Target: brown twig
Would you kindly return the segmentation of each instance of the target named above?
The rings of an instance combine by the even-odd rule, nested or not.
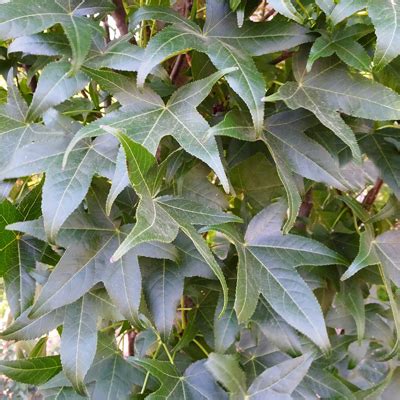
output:
[[[170,75],[170,79],[173,84],[175,84],[178,77],[186,60],[186,54],[179,54],[176,58],[171,71]],[[179,13],[184,17],[188,17],[189,14],[192,6],[192,1],[190,0],[184,0],[176,3],[176,8]]]
[[[271,61],[271,64],[275,65],[293,56],[294,52],[292,51],[283,51],[281,55],[275,59]]]
[[[32,92],[33,93],[35,92],[37,87],[37,83],[38,83],[36,75],[35,76],[34,74],[30,80],[28,85]],[[31,65],[22,64],[25,71],[27,74],[28,76],[28,73],[31,67]]]
[[[303,201],[300,207],[299,211],[298,216],[300,219],[296,222],[295,226],[298,230],[302,230],[304,231],[306,227],[305,221],[304,220],[309,217],[310,214],[313,206],[312,199],[312,193],[311,189],[306,192],[306,193]]]
[[[113,0],[114,3],[116,7],[115,11],[112,14],[114,19],[116,23],[116,25],[121,35],[124,35],[128,33],[128,26],[126,21],[127,15],[123,4],[123,0]]]
[[[128,355],[130,356],[134,356],[135,351],[134,348],[135,340],[137,333],[134,331],[130,331],[132,332],[128,332]]]
[[[111,40],[110,33],[110,29],[107,17],[106,16],[103,20],[104,27],[105,31],[105,44],[108,44]]]
[[[185,54],[179,54],[176,59],[173,66],[172,70],[170,74],[170,79],[172,83],[177,83],[175,82],[182,68],[184,60],[185,60]]]
[[[383,180],[379,178],[378,178],[375,183],[373,187],[369,191],[363,200],[362,204],[365,209],[369,210],[375,201],[383,184]]]

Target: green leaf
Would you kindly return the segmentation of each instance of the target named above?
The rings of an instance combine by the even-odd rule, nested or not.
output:
[[[89,382],[94,382],[94,387],[91,396],[100,400],[127,398],[132,392],[133,385],[142,385],[144,380],[144,376],[143,372],[124,359],[116,344],[114,335],[99,333],[96,356],[92,367],[89,371],[86,380]]]
[[[304,177],[330,185],[343,191],[349,185],[343,177],[338,164],[326,149],[304,134],[301,126],[302,120],[310,119],[310,115],[302,110],[294,111],[290,111],[276,114],[266,120],[267,131],[265,135],[265,139],[267,143],[271,148],[275,157],[277,156],[281,159],[286,160],[286,163],[292,171]],[[304,128],[308,127],[306,121]],[[309,123],[312,125],[313,121]]]
[[[14,85],[12,72],[10,71],[7,78],[8,88],[7,104],[0,104],[0,145],[4,152],[0,156],[0,165],[2,168],[7,166],[10,161],[17,150],[30,143],[35,142],[42,143],[48,140],[52,140],[54,136],[60,135],[55,130],[47,128],[39,124],[30,124],[25,121],[28,108],[18,89]]]
[[[357,256],[349,267],[343,275],[342,274],[341,280],[345,280],[349,278],[355,274],[362,269],[370,265],[377,264],[379,261],[376,255],[374,247],[374,236],[373,232],[371,228],[367,227],[365,231],[360,234],[360,244],[359,251]]]
[[[176,91],[165,105],[159,97],[156,104],[150,99],[146,101],[143,96],[138,104],[132,104],[121,108],[121,110],[108,115],[80,130],[68,146],[64,159],[64,165],[71,151],[82,138],[94,136],[104,135],[103,125],[118,129],[124,129],[127,136],[148,149],[150,153],[155,154],[158,144],[162,137],[171,134],[189,154],[199,158],[211,167],[219,177],[226,191],[228,191],[228,183],[214,138],[207,134],[209,126],[205,120],[198,112],[196,108],[204,99],[217,81],[224,75],[233,71],[228,69],[212,75],[208,78],[185,85]]]
[[[64,54],[68,54],[69,50],[69,46],[67,38],[62,34],[57,34],[40,33],[32,35],[26,36],[22,36],[15,39],[10,45],[8,49],[8,53],[22,52],[30,54],[49,56],[55,56]]]
[[[277,348],[294,356],[301,354],[302,350],[299,336],[293,328],[285,322],[283,318],[276,314],[267,302],[263,299],[261,299],[254,314],[251,319],[256,323],[266,338],[276,345]]]
[[[25,383],[30,384],[38,385],[46,382],[61,371],[61,364],[59,356],[50,356],[46,357],[38,357],[27,359],[23,359],[12,361],[0,361],[0,369],[1,373],[14,380]]]
[[[335,7],[332,11],[330,15],[330,19],[332,20],[334,24],[337,24],[350,16],[355,13],[365,8],[368,4],[368,0],[347,0],[345,1],[341,0]]]
[[[341,290],[338,296],[338,300],[341,301],[354,318],[357,328],[357,335],[359,342],[364,339],[365,329],[365,314],[364,301],[362,289],[356,280],[350,280],[341,285]]]
[[[97,282],[103,281],[113,300],[117,298],[116,302],[128,319],[132,319],[132,307],[139,308],[140,292],[137,292],[137,282],[138,270],[136,258],[139,253],[135,253],[125,256],[119,263],[111,264],[109,259],[121,242],[120,236],[127,235],[116,228],[112,220],[105,215],[105,200],[98,199],[93,191],[90,198],[91,199],[90,214],[86,215],[81,209],[76,212],[74,218],[70,218],[60,231],[58,242],[67,248],[52,274],[44,286],[29,315],[37,318],[48,313],[53,309],[69,304],[77,300],[94,286]],[[39,220],[32,223],[21,223],[10,228],[28,232],[39,238],[45,237],[43,222]],[[124,282],[123,291],[115,286],[116,282]],[[130,274],[123,274],[127,267],[124,263],[129,264]],[[96,211],[97,213],[97,223],[92,222]],[[136,265],[137,270],[132,269]],[[102,232],[104,236],[98,233]]]
[[[307,31],[294,24],[275,21],[263,24],[245,23],[238,29],[234,15],[230,13],[228,5],[217,1],[210,1],[207,5],[213,11],[207,14],[206,23],[202,32],[198,26],[173,13],[169,10],[158,8],[143,8],[133,15],[131,22],[132,26],[144,19],[158,19],[175,24],[166,28],[149,42],[145,54],[145,61],[141,66],[138,73],[138,85],[143,85],[145,79],[152,68],[167,58],[192,49],[208,54],[212,62],[218,69],[237,67],[238,71],[227,76],[227,81],[234,91],[244,100],[250,111],[256,131],[260,131],[262,125],[264,112],[261,100],[265,85],[263,77],[258,71],[249,55],[260,55],[290,48],[302,43],[310,41]],[[215,23],[223,19],[225,24]]]
[[[31,310],[31,306],[23,313],[9,326],[0,334],[1,338],[5,340],[30,340],[39,337],[56,328],[63,323],[65,312],[65,308],[59,308],[51,311],[36,319],[30,319],[28,316]]]
[[[306,374],[313,360],[308,353],[305,355],[285,361],[267,369],[253,381],[248,391],[248,398],[250,399],[261,400],[266,398],[266,396],[285,399],[285,398],[289,399],[291,394],[302,380]]]
[[[229,390],[230,393],[237,396],[242,395],[244,398],[246,395],[246,380],[244,372],[240,367],[237,358],[232,355],[224,355],[216,353],[211,353],[208,357],[205,366],[222,385]]]
[[[307,71],[310,71],[313,64],[316,60],[322,57],[328,57],[336,53],[340,59],[351,67],[364,71],[370,70],[371,59],[363,46],[359,44],[356,40],[369,32],[370,30],[362,25],[357,24],[345,29],[337,31],[330,37],[324,34],[314,42],[313,46],[312,46],[307,64]]]
[[[67,165],[63,171],[61,166],[63,155],[68,142],[68,138],[56,138],[45,147],[38,143],[34,143],[17,151],[6,169],[2,171],[1,177],[12,178],[46,171],[46,177],[43,189],[43,200],[42,205],[45,229],[49,240],[54,242],[60,228],[69,216],[79,205],[87,193],[94,174],[98,173],[112,178],[117,152],[117,141],[110,136],[101,138],[92,143],[86,142],[74,149]]]
[[[31,215],[35,205],[31,201],[33,196],[35,201],[38,194],[40,199],[40,193],[41,187],[39,187],[39,191],[33,190],[32,195],[28,195],[18,208],[7,201],[0,202],[0,228],[1,236],[0,263],[9,305],[13,315],[16,318],[22,313],[32,304],[35,292],[36,283],[30,273],[35,267],[35,261],[40,260],[44,250],[44,244],[32,238],[24,236],[23,237],[18,233],[11,232],[5,229],[7,225],[25,219]]]
[[[239,331],[239,325],[235,314],[234,303],[234,299],[230,297],[224,314],[220,317],[223,305],[223,300],[222,296],[220,296],[215,313],[214,320],[214,348],[216,352],[221,353],[225,353],[231,346],[235,341],[238,335]]]
[[[66,307],[63,330],[61,338],[61,346],[60,351],[63,370],[77,392],[83,395],[87,393],[84,383],[84,378],[92,363],[96,353],[97,337],[97,315],[94,301],[90,295],[85,295],[78,301]]]
[[[211,278],[212,274],[206,263],[203,261],[191,242],[186,239],[181,235],[177,240],[177,246],[180,252],[188,253],[192,253],[189,257],[185,256],[176,264],[166,260],[161,260],[157,262],[152,261],[145,264],[143,270],[144,288],[146,295],[147,303],[152,315],[158,331],[164,336],[168,337],[173,325],[174,320],[176,316],[176,308],[183,293],[184,283],[185,277],[199,276],[207,278]]]
[[[331,13],[335,6],[335,4],[334,0],[316,0],[316,4],[323,10],[326,15],[328,15]]]
[[[61,62],[50,63],[44,68],[38,83],[38,85],[28,111],[27,118],[30,120],[34,120],[49,108],[59,104],[86,86],[88,82],[87,77],[81,71],[71,77],[70,72],[70,65],[68,62],[60,61]]]
[[[353,155],[356,160],[360,159],[361,154],[354,134],[339,115],[339,111],[346,114],[361,118],[366,118],[374,120],[384,120],[395,119],[399,118],[400,102],[400,97],[380,84],[356,75],[350,75],[339,63],[317,62],[309,74],[305,74],[304,66],[298,66],[301,75],[297,83],[291,82],[287,83],[280,88],[277,96],[269,100],[282,99],[292,109],[305,108],[314,113],[321,123],[330,129],[351,148]]]
[[[276,11],[285,16],[301,24],[303,21],[303,19],[292,3],[291,0],[270,0],[269,3]]]
[[[70,43],[73,57],[72,68],[73,73],[77,71],[88,53],[91,40],[92,26],[85,15],[112,11],[113,7],[112,3],[107,0],[102,0],[96,3],[91,0],[85,0],[80,2],[74,1],[65,4],[54,0],[47,1],[43,0],[35,1],[31,1],[13,0],[12,3],[0,4],[0,39],[3,40],[25,36],[40,32],[58,23],[62,25]]]
[[[400,54],[399,37],[400,39],[400,7],[397,2],[389,0],[381,0],[377,1],[368,1],[368,13],[374,25],[377,38],[376,48],[374,58],[374,68],[379,70],[389,63]]]
[[[307,375],[304,378],[302,383],[297,387],[296,391],[303,393],[303,389],[307,392],[311,391],[310,395],[314,397],[316,393],[324,398],[345,398],[351,400],[355,398],[353,394],[341,380],[331,373],[317,366],[312,365],[308,371]]]
[[[390,140],[393,139],[398,141],[399,135],[398,129],[388,129],[379,130],[372,134],[362,135],[360,139],[360,145],[368,156],[373,162],[377,168],[383,180],[390,186],[397,198],[400,198],[400,164],[398,160],[399,152]]]
[[[198,361],[190,365],[182,375],[176,367],[168,362],[146,359],[130,359],[131,363],[138,365],[144,368],[160,381],[161,385],[159,389],[147,397],[149,400],[161,398],[180,399],[184,398],[192,400],[209,399],[216,398],[227,399],[227,395],[223,391],[216,383],[211,375],[204,366],[204,361]]]
[[[376,237],[375,242],[375,248],[377,256],[389,278],[399,287],[400,281],[398,272],[400,267],[400,261],[398,257],[398,244],[400,237],[400,231],[392,230],[393,231],[388,231]]]
[[[277,220],[282,220],[285,209],[282,204],[277,203],[268,207],[256,216],[248,226],[245,238],[245,246],[230,232],[225,231],[237,247],[239,253],[238,276],[235,307],[239,321],[247,321],[254,312],[256,306],[255,297],[250,297],[248,293],[261,293],[271,306],[284,320],[311,339],[326,352],[330,346],[327,334],[324,330],[325,325],[320,307],[311,290],[296,271],[294,267],[302,265],[326,265],[345,262],[340,256],[316,241],[293,235],[283,235],[277,231]],[[260,236],[259,232],[263,232]]]
[[[22,215],[20,213],[9,201],[6,200],[0,203],[0,217],[1,215],[0,224],[1,234],[0,238],[1,250],[0,254],[1,266],[1,275],[3,276],[9,268],[8,265],[16,256],[16,246],[17,236],[15,233],[5,230],[5,227],[11,223],[15,222],[22,218]]]

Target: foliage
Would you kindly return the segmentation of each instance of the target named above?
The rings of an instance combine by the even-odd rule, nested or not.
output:
[[[393,399],[399,389],[400,313],[399,309],[400,283],[400,129],[400,4],[390,0],[272,0],[260,3],[251,0],[145,1],[95,0],[0,0],[0,270],[13,320],[1,333],[1,340],[23,342],[17,359],[0,361],[0,372],[17,382],[39,386],[46,399],[254,399]],[[47,352],[46,337],[56,329],[61,342],[58,354]]]

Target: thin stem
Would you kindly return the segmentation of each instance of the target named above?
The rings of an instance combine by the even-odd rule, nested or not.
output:
[[[305,7],[300,0],[296,0],[296,2],[301,9],[307,17],[309,19],[311,19],[310,15]]]
[[[167,345],[163,342],[162,341],[162,345],[165,351],[170,362],[170,363],[174,365],[174,361],[171,355],[171,354],[168,349]]]
[[[335,227],[340,220],[343,215],[348,211],[348,208],[346,207],[344,207],[339,214],[333,223],[331,227],[331,231],[333,231]]]
[[[209,354],[202,344],[196,339],[194,337],[193,341],[199,348],[208,358]]]
[[[143,394],[145,391],[148,381],[148,380],[150,376],[150,372],[148,371],[147,371],[142,388],[140,394]],[[159,340],[158,343],[156,350],[153,355],[152,358],[153,359],[155,359],[157,356],[161,347],[161,340]]]
[[[186,328],[186,324],[185,307],[185,300],[183,295],[182,294],[180,302],[181,304],[181,312],[182,326],[182,330],[185,330]]]

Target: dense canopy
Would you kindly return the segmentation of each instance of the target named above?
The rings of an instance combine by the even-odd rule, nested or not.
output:
[[[0,0],[0,286],[5,292],[11,315],[0,339],[21,344],[16,359],[0,360],[0,372],[13,380],[38,387],[45,399],[154,399],[189,400],[241,399],[246,400],[395,399],[400,389],[400,221],[400,1],[379,0],[156,0]],[[46,344],[50,335],[60,341],[55,350]]]

